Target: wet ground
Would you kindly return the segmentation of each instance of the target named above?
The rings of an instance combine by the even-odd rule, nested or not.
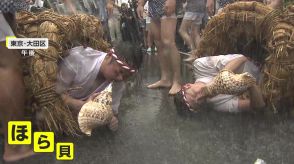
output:
[[[201,112],[196,115],[190,116],[182,116],[178,114],[173,104],[173,98],[167,96],[168,90],[149,90],[144,85],[159,79],[158,65],[154,56],[145,55],[144,66],[140,72],[140,85],[129,86],[125,96],[122,100],[119,116],[119,130],[115,133],[105,130],[96,130],[91,137],[84,137],[74,140],[75,148],[75,157],[74,161],[56,161],[54,153],[39,155],[17,162],[17,164],[29,163],[32,164],[53,164],[66,163],[89,164],[253,164],[257,158],[261,158],[269,164],[290,164],[294,163],[294,120],[283,116],[275,116],[259,114],[229,114],[220,113],[209,110]],[[185,69],[183,69],[185,79],[189,79],[189,75]]]

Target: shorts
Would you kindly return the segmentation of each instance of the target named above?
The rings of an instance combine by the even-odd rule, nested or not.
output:
[[[183,18],[183,20],[189,20],[193,21],[193,23],[197,25],[201,25],[202,23],[202,21],[205,15],[205,13],[197,12],[185,12],[185,14]]]
[[[149,22],[147,25],[146,23],[146,31],[151,31],[151,27],[149,26],[151,26]]]
[[[158,17],[154,17],[150,19],[153,21],[160,22],[162,19],[173,18],[173,19],[177,19],[177,17],[175,13],[170,16],[163,15],[163,16],[159,18]]]

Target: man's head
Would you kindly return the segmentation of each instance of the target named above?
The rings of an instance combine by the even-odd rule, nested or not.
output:
[[[176,106],[176,108],[180,110],[184,110],[197,111],[201,109],[205,103],[205,98],[203,94],[203,89],[205,88],[205,84],[203,83],[197,83],[199,82],[192,84],[189,83],[183,86],[181,91],[177,93],[174,99],[174,102]]]
[[[101,71],[105,79],[111,81],[120,81],[125,80],[132,75],[136,73],[136,72],[139,68],[142,62],[142,53],[140,47],[139,47],[128,42],[120,42],[115,45],[114,50],[113,52],[108,53],[108,54],[105,59],[105,63]]]

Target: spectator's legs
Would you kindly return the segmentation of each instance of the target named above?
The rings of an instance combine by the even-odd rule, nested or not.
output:
[[[186,45],[188,45],[190,49],[190,50],[194,50],[196,48],[193,39],[192,41],[193,36],[189,35],[188,32],[191,27],[192,23],[192,20],[187,20],[183,19],[183,20],[180,27],[179,32],[184,41],[185,41]]]
[[[115,27],[116,41],[121,41],[122,39],[122,37],[120,25],[120,20],[116,19],[114,19],[115,24],[114,22]]]
[[[161,72],[161,76],[160,80],[150,85],[148,85],[148,88],[152,89],[156,88],[165,87],[169,88],[172,85],[170,79],[170,71],[168,63],[168,59],[163,52],[163,45],[161,41],[161,25],[160,20],[158,20],[152,19],[151,22],[150,26],[151,32],[154,37],[155,44],[157,48],[158,55],[160,67]],[[168,28],[170,28],[169,26]]]
[[[21,65],[20,61],[20,57],[16,51],[8,50],[1,42],[0,51],[0,88],[1,92],[0,97],[0,117],[3,128],[4,134],[4,150],[3,159],[6,161],[15,161],[32,155],[33,153],[32,149],[28,146],[16,146],[8,145],[8,121],[17,120],[24,120],[24,112],[25,94],[25,90],[23,80],[22,72],[20,67]]]
[[[114,19],[109,19],[108,22],[109,31],[112,44],[116,39],[115,30],[115,26]]]
[[[148,49],[148,32],[146,28],[142,28],[142,29],[144,36],[144,47],[146,48],[147,47]]]
[[[198,46],[200,42],[201,39],[200,34],[200,25],[192,24],[192,30],[191,28],[192,32],[192,35],[191,35],[193,39],[193,42],[195,46],[195,48],[198,48]]]
[[[148,48],[151,48],[152,47],[154,43],[154,39],[151,29],[151,25],[149,22],[146,26],[147,34],[147,44]]]
[[[180,81],[181,77],[180,66],[180,62],[181,62],[179,53],[175,43],[175,41],[176,25],[177,21],[176,17],[167,17],[161,19],[161,39],[163,46],[164,50],[163,53],[165,57],[169,62],[168,66],[171,66],[171,69],[173,77],[172,82],[172,86],[169,92],[169,94],[176,94],[181,88]]]

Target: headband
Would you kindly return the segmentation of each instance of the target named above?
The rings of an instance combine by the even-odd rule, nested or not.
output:
[[[181,91],[181,93],[183,96],[184,101],[188,108],[191,112],[198,112],[196,110],[192,109],[190,105],[187,100],[187,98],[185,92],[185,88],[186,87],[182,86]]]
[[[119,59],[117,55],[116,56],[115,52],[113,48],[109,51],[108,55],[113,57],[116,61],[118,63],[119,63],[120,66],[125,69],[132,73],[136,72],[136,70],[131,68],[128,64],[124,63],[123,61]]]

